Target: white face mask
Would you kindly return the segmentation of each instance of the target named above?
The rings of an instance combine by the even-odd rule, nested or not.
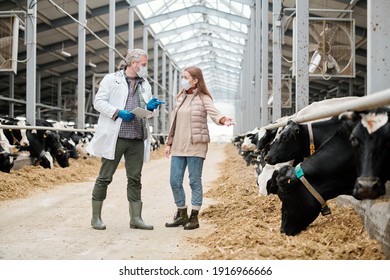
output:
[[[181,85],[183,89],[184,87],[184,90],[187,90],[191,88],[191,86],[188,80],[183,78],[181,81]]]
[[[137,73],[138,77],[143,78],[147,76],[148,71],[146,66],[141,66],[139,71]]]

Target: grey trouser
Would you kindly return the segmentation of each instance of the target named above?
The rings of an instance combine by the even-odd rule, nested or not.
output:
[[[106,198],[108,185],[112,182],[113,176],[122,157],[124,155],[127,178],[127,198],[129,202],[136,202],[141,201],[141,173],[143,165],[144,151],[144,140],[131,140],[118,138],[116,147],[114,160],[109,160],[105,158],[101,159],[102,164],[92,192],[92,200],[102,201]]]

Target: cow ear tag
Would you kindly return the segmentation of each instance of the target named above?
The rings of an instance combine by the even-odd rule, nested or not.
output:
[[[304,173],[300,165],[297,165],[295,168],[295,172],[296,176],[298,179],[302,177],[303,175],[304,177]]]
[[[326,204],[322,207],[321,212],[322,216],[325,216],[331,214],[331,211],[327,204]]]

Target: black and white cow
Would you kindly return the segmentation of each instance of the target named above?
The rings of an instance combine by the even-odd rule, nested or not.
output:
[[[90,138],[91,140],[92,138],[85,137],[81,139],[77,145],[76,143],[76,150],[83,159],[86,159],[91,157],[91,155],[86,149],[90,142]]]
[[[306,124],[298,124],[290,120],[287,125],[273,141],[268,152],[264,158],[267,163],[272,165],[289,161],[294,160],[294,166],[300,162],[305,158],[308,157],[326,140],[341,126],[342,122],[337,117],[331,118],[333,119],[323,121]],[[309,126],[311,126],[312,133],[309,132]]]
[[[53,158],[50,153],[50,152],[45,150],[45,146],[43,141],[40,138],[36,132],[36,131],[31,130],[27,130],[27,137],[29,141],[30,145],[29,146],[26,150],[29,151],[31,157],[33,161],[33,165],[39,165],[43,167],[44,168],[52,169],[54,166],[53,162]]]
[[[313,152],[334,132],[337,127],[337,119],[332,120],[328,117],[312,121],[305,121],[301,126],[290,120],[294,118],[308,119],[309,115],[328,110],[338,104],[347,103],[360,97],[347,97],[335,98],[314,102],[302,109],[293,115],[280,118],[275,123],[287,123],[287,125],[268,130],[262,139],[263,143],[258,142],[264,162],[266,163],[263,167],[262,172],[257,179],[260,194],[267,194],[267,183],[272,176],[273,172],[285,164],[296,164],[302,161],[304,157],[308,156]],[[313,145],[311,146],[309,142],[308,129],[310,125],[314,129]],[[328,130],[320,131],[321,123],[326,124],[321,127]]]
[[[151,151],[155,151],[159,149],[160,148],[160,144],[158,140],[158,138],[157,138],[152,135],[151,136],[151,145],[150,147]]]
[[[7,129],[3,130],[4,134],[8,140],[11,145],[14,145],[18,147],[28,147],[29,145],[29,141],[27,137],[26,129]],[[24,127],[28,125],[26,121],[24,120],[7,117],[1,117],[0,120],[3,125],[16,126]]]
[[[359,121],[351,133],[350,140],[355,153],[356,163],[358,174],[353,193],[354,197],[358,199],[369,199],[385,193],[385,182],[390,179],[390,112],[390,108],[379,108],[377,109],[365,112],[356,113],[355,116]]]
[[[241,146],[245,137],[245,134],[239,134],[241,135],[237,135],[233,137],[231,141],[234,146],[239,150],[239,154],[241,151]]]
[[[34,130],[33,133],[36,133],[43,143],[47,151],[49,151],[53,158],[55,158],[59,165],[64,168],[69,166],[69,153],[67,149],[62,145],[59,133],[53,130]],[[36,119],[36,126],[54,127],[51,123],[40,119]]]
[[[69,136],[71,140],[75,143],[75,147],[76,151],[81,158],[86,159],[91,157],[90,153],[86,149],[93,137],[93,132],[71,132]]]
[[[51,124],[54,126],[52,127],[58,128],[58,133],[60,137],[60,141],[62,145],[66,148],[69,153],[70,158],[78,159],[79,158],[79,154],[76,148],[76,144],[73,139],[77,137],[73,136],[78,134],[78,132],[64,130],[60,130],[69,128],[63,124],[59,122],[55,122]],[[78,138],[77,143],[79,140]]]
[[[0,171],[3,172],[10,173],[11,170],[14,164],[14,152],[15,146],[11,145],[10,144],[8,140],[5,136],[3,132],[3,129],[0,129]]]
[[[355,181],[357,177],[356,169],[352,147],[349,141],[350,130],[354,127],[352,122],[348,122],[348,128],[343,126],[335,132],[336,133],[323,143],[315,154],[305,160],[299,165],[306,179],[321,197],[326,201],[341,195],[352,195]],[[272,177],[274,182],[269,184],[269,191],[273,193],[277,192],[278,196],[282,202],[282,215],[281,232],[290,235],[295,235],[306,229],[318,216],[322,209],[322,206],[318,199],[307,189],[298,177],[297,168],[290,165],[286,165],[275,171]]]
[[[13,143],[14,149],[14,157],[17,158],[17,152],[28,152],[33,161],[33,165],[40,165],[45,168],[53,168],[53,160],[50,154],[45,151],[44,145],[37,135],[32,133],[32,131],[24,128],[13,128],[4,130],[4,134],[7,138],[8,142]],[[5,125],[10,125],[14,126],[25,127],[29,125],[25,120],[23,120],[7,117],[1,117],[1,123]]]
[[[159,137],[157,138],[159,142],[161,145],[165,145],[167,136],[159,135],[161,136],[157,136]]]
[[[264,133],[265,135],[265,129],[260,129],[256,127],[256,128],[251,131],[247,132],[245,136],[241,145],[241,150],[244,151],[255,151],[256,149],[257,143],[259,138],[261,138]]]

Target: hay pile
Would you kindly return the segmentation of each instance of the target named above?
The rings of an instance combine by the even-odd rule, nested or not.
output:
[[[61,168],[56,163],[53,169],[45,169],[40,166],[26,166],[18,170],[12,170],[11,173],[0,173],[0,201],[11,199],[26,197],[37,189],[46,189],[69,182],[80,182],[85,181],[97,176],[100,166],[100,159],[95,158],[85,160],[81,159],[70,159],[69,162],[70,166],[66,168]]]
[[[26,197],[37,189],[46,189],[66,183],[75,182],[81,182],[91,180],[95,180],[98,174],[100,168],[101,162],[100,158],[91,158],[87,159],[70,159],[69,164],[70,166],[66,168],[61,168],[56,163],[53,169],[45,169],[40,166],[26,166],[18,170],[13,170],[9,173],[0,172],[0,201]],[[163,146],[158,150],[151,152],[151,159],[161,158],[164,154],[164,148]],[[123,164],[121,163],[118,168],[123,168]]]
[[[227,145],[226,150],[229,159],[219,166],[223,171],[224,175],[215,181],[211,189],[205,196],[214,199],[217,203],[201,211],[200,224],[204,220],[216,225],[216,230],[210,235],[189,240],[209,247],[208,251],[197,256],[193,259],[221,260],[238,259],[246,260],[261,259],[272,259],[276,260],[287,259],[314,260],[318,259],[327,260],[367,260],[386,259],[378,242],[369,238],[359,217],[351,206],[345,207],[338,207],[334,203],[330,203],[332,214],[324,217],[320,215],[308,229],[296,236],[292,237],[280,233],[281,213],[281,203],[276,195],[264,196],[259,196],[253,167],[247,167],[243,159],[238,154],[236,148],[232,145]]]

